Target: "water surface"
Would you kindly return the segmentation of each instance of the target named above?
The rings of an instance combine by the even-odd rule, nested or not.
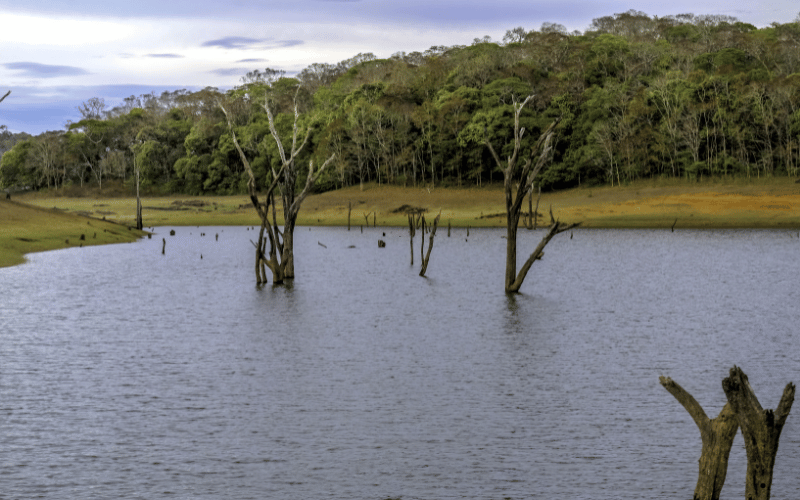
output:
[[[701,439],[689,415],[658,383],[659,375],[669,375],[694,395],[712,417],[726,402],[720,383],[734,363],[743,368],[764,408],[775,408],[786,382],[798,381],[800,239],[784,231],[629,231],[577,230],[554,238],[517,296],[502,294],[504,230],[455,230],[449,239],[440,227],[426,278],[419,278],[419,234],[412,268],[406,229],[297,228],[296,282],[280,287],[254,285],[252,230],[225,228],[158,229],[156,237],[131,244],[73,249],[30,255],[30,263],[0,272],[0,498],[93,498],[502,499],[552,498],[589,499],[691,498],[696,478]],[[800,435],[795,408],[782,433],[772,498],[799,497]],[[736,437],[723,499],[742,497],[746,462],[741,436]],[[543,233],[521,232],[520,249],[532,248]],[[166,238],[166,255],[161,255],[161,237]]]

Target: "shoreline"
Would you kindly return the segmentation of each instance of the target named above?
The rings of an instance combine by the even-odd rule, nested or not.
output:
[[[800,229],[800,185],[789,177],[754,180],[713,180],[691,183],[684,181],[642,181],[626,186],[584,187],[542,194],[539,204],[538,228],[549,226],[551,205],[555,218],[565,222],[582,221],[581,228],[592,229]],[[348,226],[348,211],[351,226],[408,227],[407,209],[422,209],[431,220],[441,210],[440,225],[456,227],[506,227],[503,186],[448,188],[382,186],[367,184],[309,196],[304,202],[297,221],[297,226]],[[75,246],[133,241],[148,234],[131,229],[126,223],[134,221],[135,197],[61,197],[54,193],[27,193],[0,204],[0,268],[25,262],[24,254]],[[261,224],[246,195],[201,196],[142,197],[144,227],[179,226],[255,226]],[[100,239],[78,240],[93,225],[105,230]],[[527,199],[522,212],[528,212]],[[535,195],[530,204],[537,204]]]

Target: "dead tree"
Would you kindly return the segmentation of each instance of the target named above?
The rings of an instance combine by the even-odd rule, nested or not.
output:
[[[248,193],[252,203],[261,221],[261,226],[258,243],[253,243],[256,249],[255,260],[255,271],[257,284],[267,283],[265,267],[269,267],[272,272],[274,284],[279,284],[284,281],[287,262],[282,256],[285,248],[281,239],[282,235],[277,224],[274,203],[274,191],[286,168],[285,163],[273,177],[271,182],[267,189],[266,199],[264,203],[259,200],[255,175],[249,162],[237,139],[230,116],[223,105],[219,103],[220,107],[226,116],[233,143],[238,152],[248,174]],[[269,220],[269,209],[271,205],[273,209],[273,224]],[[267,251],[266,246],[268,240],[271,248]],[[264,237],[266,231],[268,238]],[[269,259],[265,256],[269,254]]]
[[[279,170],[271,169],[272,181],[266,192],[266,202],[262,204],[258,198],[255,175],[237,139],[230,114],[221,103],[217,103],[226,117],[233,142],[248,174],[248,191],[253,205],[261,220],[261,229],[259,241],[256,245],[256,275],[258,283],[266,283],[264,266],[269,267],[273,274],[273,283],[281,283],[286,279],[294,278],[293,234],[301,204],[312,188],[319,176],[334,159],[335,154],[331,155],[316,172],[312,160],[309,164],[306,182],[302,191],[296,195],[295,186],[297,173],[295,160],[307,143],[311,132],[311,126],[306,130],[305,137],[298,146],[299,120],[300,116],[296,91],[293,102],[294,118],[291,152],[287,155],[274,124],[274,119],[268,97],[266,97],[263,107],[267,113],[270,131],[276,143],[281,161]],[[283,219],[283,232],[278,227],[275,206],[274,191],[279,185],[282,199]],[[272,209],[273,221],[269,221],[270,206]],[[270,249],[265,249],[268,241]],[[263,233],[267,234],[266,240]]]
[[[747,467],[745,489],[745,499],[750,500],[768,500],[770,496],[773,471],[780,435],[794,401],[795,387],[793,383],[787,384],[776,410],[763,410],[750,385],[747,377],[739,367],[734,366],[730,371],[729,376],[722,381],[723,390],[742,430],[747,456]]]
[[[427,269],[431,253],[435,235],[441,213],[441,210],[434,220],[433,225],[430,231],[428,248],[422,261],[422,266],[420,271],[419,276],[424,277]],[[422,245],[424,249],[424,234],[423,232],[422,241]]]
[[[304,148],[310,136],[312,127],[308,126],[303,141],[298,145],[299,123],[300,112],[297,98],[300,89],[299,85],[293,97],[293,108],[294,116],[291,151],[287,155],[275,126],[269,96],[265,96],[264,108],[267,114],[270,131],[276,143],[284,173],[280,186],[284,222],[283,239],[283,246],[281,262],[285,267],[284,278],[293,279],[295,275],[294,270],[293,235],[298,214],[303,201],[315,184],[319,176],[335,158],[334,152],[315,173],[313,166],[313,162],[309,162],[308,174],[304,188],[298,195],[295,190],[297,170],[295,162],[296,158]],[[282,177],[272,168],[273,178]]]
[[[408,215],[409,231],[410,240],[411,254],[411,265],[414,266],[414,246],[413,241],[415,234],[416,230],[416,226],[413,214],[409,213]]]
[[[661,376],[659,380],[662,386],[675,397],[680,404],[685,408],[696,424],[700,432],[702,443],[701,455],[699,461],[699,473],[693,500],[718,500],[726,477],[729,455],[738,426],[738,422],[729,403],[725,405],[716,418],[710,420],[696,399],[670,378]]]
[[[498,166],[504,172],[504,184],[507,218],[507,229],[505,287],[506,293],[517,293],[534,261],[539,260],[543,257],[545,245],[557,234],[576,227],[579,223],[568,224],[559,222],[553,218],[551,209],[551,226],[547,233],[517,274],[516,248],[517,234],[522,205],[525,197],[532,189],[533,182],[540,171],[551,160],[552,138],[558,120],[554,121],[541,135],[520,170],[518,162],[525,130],[520,125],[520,115],[524,107],[533,97],[529,95],[521,104],[514,98],[514,124],[513,128],[514,140],[513,152],[504,164],[489,141],[488,136],[484,135],[484,143],[489,149]],[[536,153],[540,152],[534,163]],[[517,183],[516,193],[513,191]]]
[[[136,188],[136,230],[143,230],[142,211],[142,206],[140,196],[140,170],[136,159],[135,150],[134,153],[134,164]]]
[[[8,90],[7,93],[0,98],[0,102],[1,102],[11,94],[11,90]]]

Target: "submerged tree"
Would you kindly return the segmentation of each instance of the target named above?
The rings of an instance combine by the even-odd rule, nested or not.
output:
[[[670,378],[661,376],[659,379],[662,386],[673,395],[686,410],[695,422],[700,432],[702,443],[701,455],[699,461],[699,474],[693,500],[718,500],[726,478],[729,454],[739,425],[730,403],[726,404],[715,419],[710,419],[695,398]]]
[[[730,371],[730,375],[721,382],[728,401],[716,419],[709,419],[695,399],[679,385],[667,377],[660,377],[660,382],[684,407],[694,420],[700,430],[702,441],[702,450],[699,462],[699,476],[693,500],[718,500],[726,477],[729,454],[737,428],[741,427],[748,460],[745,487],[745,499],[750,500],[769,500],[774,466],[780,435],[794,401],[795,387],[792,383],[787,384],[776,411],[763,409],[749,384],[748,378],[740,368],[734,366]]]
[[[504,185],[507,221],[507,234],[505,290],[508,294],[518,292],[533,263],[543,257],[545,246],[555,235],[578,226],[580,223],[567,224],[554,219],[550,210],[551,224],[548,231],[517,273],[517,234],[524,198],[533,190],[533,183],[540,171],[551,160],[552,146],[552,139],[558,120],[554,121],[541,135],[535,145],[531,149],[529,155],[521,169],[519,167],[519,159],[525,128],[520,126],[520,116],[523,109],[533,96],[529,95],[521,103],[513,98],[514,114],[513,136],[514,141],[512,154],[507,158],[507,163],[503,163],[485,133],[483,142],[489,149],[498,167],[504,173]],[[540,156],[534,158],[538,151]]]
[[[298,135],[300,131],[299,122],[300,114],[299,110],[298,95],[300,89],[298,85],[293,98],[293,109],[294,117],[291,148],[288,155],[285,150],[280,137],[275,126],[275,122],[268,95],[265,100],[264,107],[268,117],[270,131],[276,143],[281,162],[281,168],[283,172],[283,178],[280,188],[284,221],[282,262],[285,266],[285,278],[293,279],[295,275],[294,270],[293,235],[298,214],[302,203],[313,187],[320,175],[335,158],[335,153],[331,154],[319,169],[315,173],[313,161],[309,161],[308,172],[305,185],[300,193],[296,193],[296,181],[298,172],[296,163],[296,159],[307,143],[311,134],[312,128],[311,123],[307,126],[303,140],[298,145]],[[272,172],[275,178],[280,177],[273,167]]]
[[[296,92],[293,99],[294,118],[291,149],[288,156],[277,131],[268,94],[263,105],[268,117],[269,130],[277,145],[281,163],[280,169],[271,168],[272,180],[266,192],[266,199],[264,203],[259,201],[255,174],[235,134],[231,115],[222,103],[218,103],[226,117],[232,140],[248,175],[248,191],[251,201],[261,220],[261,228],[258,242],[256,246],[256,275],[258,284],[267,282],[264,267],[269,267],[273,275],[273,282],[277,284],[294,277],[293,234],[301,204],[316,182],[319,176],[334,159],[335,154],[331,155],[316,172],[312,161],[309,162],[307,178],[303,189],[299,194],[295,194],[295,183],[297,176],[296,159],[307,143],[311,132],[311,125],[307,127],[303,140],[298,145],[299,123],[300,115]],[[279,184],[282,198],[283,222],[283,232],[279,227],[276,214],[275,189]],[[272,212],[272,222],[269,221],[270,208]],[[268,240],[269,250],[265,249]]]
[[[776,411],[763,409],[750,386],[747,376],[739,367],[734,366],[730,371],[729,377],[725,378],[722,383],[723,389],[741,427],[747,455],[747,467],[745,489],[745,499],[750,500],[768,500],[770,496],[773,472],[780,434],[794,402],[795,388],[793,382],[786,385]]]

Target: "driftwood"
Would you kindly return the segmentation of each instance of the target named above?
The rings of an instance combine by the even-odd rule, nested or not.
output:
[[[693,500],[718,500],[726,478],[729,454],[739,425],[729,402],[725,405],[717,417],[713,419],[708,418],[701,406],[691,395],[670,378],[661,376],[659,380],[662,386],[673,395],[692,417],[700,432],[702,443],[701,455],[699,461],[699,472]]]
[[[745,499],[750,500],[768,500],[770,495],[773,471],[780,435],[794,401],[795,387],[793,383],[787,384],[776,410],[763,410],[750,385],[747,377],[739,367],[734,366],[730,371],[729,377],[725,378],[722,383],[723,390],[742,430],[747,456],[747,467],[745,487]]]

